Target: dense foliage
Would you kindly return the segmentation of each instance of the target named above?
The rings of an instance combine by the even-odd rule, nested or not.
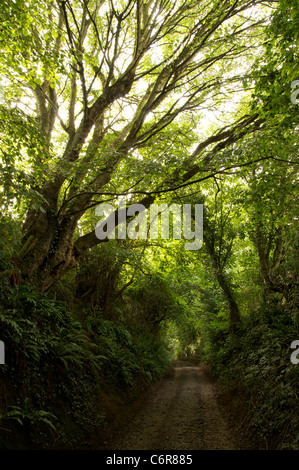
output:
[[[5,345],[5,364],[0,364],[0,448],[87,448],[95,434],[101,440],[112,417],[111,401],[126,404],[164,375],[174,359],[185,358],[207,362],[240,408],[240,426],[250,426],[264,449],[298,448],[297,391],[299,365],[291,359],[291,343],[298,339],[299,232],[298,227],[298,103],[290,98],[299,86],[297,43],[299,27],[297,1],[221,0],[114,1],[86,0],[48,0],[43,2],[6,0],[1,5],[0,53],[1,69],[0,128],[0,339]],[[185,250],[185,239],[136,237],[98,239],[94,230],[98,221],[96,207],[103,202],[116,208],[125,201],[129,208],[136,202],[148,209],[154,204],[203,204],[203,246],[197,250]],[[128,214],[125,221],[138,232],[142,222]],[[170,233],[176,221],[170,220]]]

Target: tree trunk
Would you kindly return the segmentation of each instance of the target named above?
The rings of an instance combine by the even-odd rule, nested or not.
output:
[[[205,220],[204,227],[204,243],[208,254],[211,260],[212,265],[215,276],[219,284],[228,303],[229,308],[230,320],[230,329],[233,331],[238,324],[239,324],[241,320],[239,308],[235,299],[232,288],[226,275],[225,275],[223,267],[220,266],[220,261],[215,250],[215,244],[214,237],[212,233],[207,220]]]

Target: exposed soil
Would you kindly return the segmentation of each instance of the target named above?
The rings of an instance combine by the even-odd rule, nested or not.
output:
[[[221,399],[221,392],[217,383],[206,366],[177,361],[170,374],[152,387],[148,392],[130,406],[118,411],[118,417],[110,427],[105,434],[105,442],[94,444],[97,449],[118,450],[252,450],[255,446],[239,425],[233,411]]]

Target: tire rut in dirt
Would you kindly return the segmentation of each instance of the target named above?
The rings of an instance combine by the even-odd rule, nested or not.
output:
[[[175,367],[173,375],[162,380],[159,386],[153,393],[148,395],[141,407],[122,427],[113,437],[109,444],[109,449],[120,450],[232,450],[238,449],[225,418],[218,405],[214,385],[202,367],[188,366]]]

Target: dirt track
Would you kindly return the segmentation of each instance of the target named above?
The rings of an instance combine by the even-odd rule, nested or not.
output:
[[[239,450],[252,448],[240,431],[234,426],[226,408],[218,402],[218,384],[213,380],[204,366],[196,366],[186,363],[177,363],[172,373],[157,384],[131,412],[121,416],[117,425],[108,434],[104,448],[112,450]]]

